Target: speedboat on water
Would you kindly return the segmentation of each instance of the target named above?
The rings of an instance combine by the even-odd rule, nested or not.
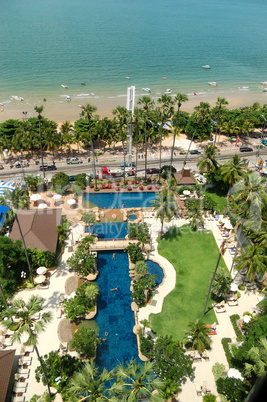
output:
[[[211,68],[210,65],[205,65],[201,67],[205,69],[210,69]]]
[[[130,79],[130,77],[128,76],[126,76],[125,79]]]
[[[265,81],[260,83],[262,84],[260,85],[267,86],[267,81]]]
[[[142,90],[148,93],[152,92],[151,91],[150,88],[142,88]]]
[[[67,89],[69,87],[66,85],[61,84],[61,87]]]
[[[172,92],[172,90],[170,89],[166,89],[165,93],[167,94],[171,94]]]
[[[209,85],[213,86],[217,86],[217,82],[208,82]]]
[[[71,100],[70,96],[67,96],[66,99],[67,101],[71,101]]]
[[[12,96],[11,98],[17,101],[24,101],[24,98],[23,98],[19,96]]]

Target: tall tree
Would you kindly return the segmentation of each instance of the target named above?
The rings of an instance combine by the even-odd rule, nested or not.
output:
[[[194,322],[189,323],[189,330],[185,331],[185,332],[187,336],[184,341],[186,343],[192,344],[193,349],[197,350],[200,353],[204,353],[202,352],[206,349],[210,349],[211,341],[208,335],[210,331],[210,329],[206,327],[205,323],[198,319]]]
[[[39,132],[40,148],[41,156],[42,166],[44,166],[43,153],[42,137],[41,128],[42,113],[44,108],[42,104],[41,106],[35,106],[34,109],[37,112],[38,116],[37,116],[39,123]],[[43,167],[43,177],[45,180],[45,170]]]
[[[86,116],[88,120],[89,130],[89,134],[91,146],[91,152],[93,160],[93,169],[95,181],[95,190],[97,187],[97,181],[96,168],[95,161],[94,146],[92,137],[91,122],[93,114],[97,109],[97,107],[89,104],[85,105],[87,106],[82,106],[82,111],[80,115],[83,117]]]
[[[205,146],[204,148],[204,152],[198,159],[197,165],[199,168],[201,173],[205,172],[209,173],[213,172],[212,173],[216,172],[217,169],[219,164],[218,165],[217,154],[217,147],[213,145],[209,145],[211,146]]]
[[[216,105],[218,110],[217,117],[217,121],[215,137],[214,142],[214,146],[216,143],[217,138],[218,130],[220,127],[221,113],[225,106],[228,105],[228,102],[225,98],[221,98],[219,96],[216,102]]]
[[[258,275],[262,275],[266,272],[267,262],[267,257],[263,254],[263,250],[262,246],[258,245],[248,245],[243,251],[242,249],[239,256],[235,257],[235,268],[238,272],[242,271],[246,272],[244,279],[246,278],[250,281],[253,281]]]
[[[156,213],[156,217],[160,219],[161,223],[161,234],[163,234],[163,226],[165,219],[169,220],[173,217],[177,210],[176,207],[177,209],[174,199],[174,194],[172,190],[167,186],[164,186],[162,190],[162,191],[156,193],[156,200],[153,200],[151,205]]]
[[[245,175],[246,171],[246,169],[244,163],[241,158],[239,154],[236,154],[231,157],[230,157],[229,161],[224,164],[221,168],[221,173],[223,177],[224,182],[230,187],[232,186],[241,179]]]
[[[153,108],[154,104],[154,102],[148,95],[144,95],[138,99],[138,104],[143,106],[144,112],[144,125],[145,145],[145,183],[147,180],[147,124],[148,112]]]
[[[19,325],[19,326],[12,336],[12,341],[21,342],[21,338],[25,337],[25,340],[27,337],[27,344],[34,347],[35,351],[40,362],[47,385],[50,398],[51,398],[51,393],[49,384],[47,380],[45,370],[37,347],[38,339],[38,335],[45,330],[46,325],[51,321],[52,317],[50,312],[45,312],[40,315],[40,319],[36,320],[34,317],[37,313],[41,313],[43,306],[43,301],[42,297],[32,296],[27,303],[21,299],[17,299],[12,302],[11,306],[2,313],[2,317],[7,317],[8,319],[2,321],[2,325],[8,329],[14,326],[14,322],[12,321],[12,317],[16,315]]]
[[[17,187],[12,191],[8,189],[4,189],[4,195],[0,197],[0,204],[3,205],[8,206],[12,209],[29,209],[30,206],[29,201],[29,194],[27,190]]]
[[[175,116],[175,129],[173,139],[173,141],[171,153],[171,157],[170,166],[171,166],[170,171],[171,173],[171,169],[173,164],[173,159],[175,144],[176,136],[177,134],[178,124],[180,112],[181,107],[184,102],[188,101],[188,96],[184,94],[178,93],[177,93],[174,99],[174,102],[177,103],[178,108],[177,112]]]
[[[164,94],[160,98],[159,97],[157,102],[162,105],[158,109],[158,114],[161,122],[160,125],[160,150],[159,171],[159,180],[160,182],[161,166],[162,144],[162,137],[164,126],[167,122],[172,116],[174,112],[174,107],[173,109],[174,102],[173,98],[169,95],[168,94]]]

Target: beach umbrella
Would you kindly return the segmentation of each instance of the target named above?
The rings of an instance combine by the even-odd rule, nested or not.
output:
[[[70,205],[74,205],[76,202],[76,200],[74,199],[70,199],[66,202]]]
[[[74,291],[70,294],[69,298],[74,298],[76,294],[76,291]]]
[[[44,266],[40,266],[36,271],[37,274],[40,275],[45,274],[47,272],[47,268]]]
[[[190,191],[188,190],[184,190],[183,193],[185,195],[190,195]]]
[[[234,368],[230,368],[227,375],[229,379],[230,378],[240,379],[242,382],[244,379],[241,374],[240,371]]]
[[[39,194],[33,194],[30,196],[30,200],[33,201],[37,201],[41,199],[41,195]]]
[[[39,284],[43,283],[46,279],[47,278],[43,275],[39,275],[39,276],[35,278],[35,283]]]
[[[232,292],[236,292],[238,290],[238,286],[234,283],[231,283],[230,288],[230,289]]]
[[[46,209],[47,208],[47,204],[43,203],[42,203],[38,205],[38,208],[41,209]]]
[[[62,198],[62,195],[58,194],[55,194],[53,197],[54,200],[58,200]]]
[[[248,315],[246,315],[243,317],[243,321],[246,323],[249,323],[252,317]]]
[[[24,344],[25,343],[28,341],[30,335],[28,334],[30,333],[24,332],[20,337],[20,342]]]

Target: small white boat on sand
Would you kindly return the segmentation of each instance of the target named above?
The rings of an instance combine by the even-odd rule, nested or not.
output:
[[[217,86],[217,82],[208,82],[209,85],[213,86]]]
[[[205,69],[210,69],[211,68],[210,65],[205,65],[201,67]]]
[[[67,85],[61,84],[61,87],[67,89],[69,87]]]
[[[267,87],[267,81],[263,81],[265,82],[261,82],[261,86],[262,85]]]
[[[172,90],[170,89],[166,89],[165,93],[167,94],[171,94],[172,92]]]
[[[24,101],[24,98],[23,98],[19,96],[12,96],[11,98],[17,101]]]
[[[152,92],[151,91],[150,88],[142,88],[142,90],[148,93]]]

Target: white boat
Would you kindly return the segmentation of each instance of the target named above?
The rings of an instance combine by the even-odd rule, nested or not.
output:
[[[128,76],[124,77],[127,79],[130,79],[130,77]]]
[[[267,86],[267,81],[265,81],[260,83],[262,84],[260,85]]]
[[[209,85],[213,86],[217,86],[217,82],[208,82]]]
[[[170,89],[166,89],[165,93],[167,94],[171,94],[172,92],[172,90]]]
[[[142,90],[148,93],[152,92],[151,91],[150,88],[142,88]]]
[[[67,89],[69,87],[66,85],[61,84],[61,87]]]
[[[12,96],[11,98],[17,101],[24,101],[24,98],[23,98],[19,96]]]
[[[263,88],[263,92],[267,92],[267,87],[265,88]]]
[[[71,101],[71,100],[70,96],[67,96],[66,99],[67,101]]]
[[[201,67],[205,69],[210,69],[211,68],[210,65],[205,65]]]

